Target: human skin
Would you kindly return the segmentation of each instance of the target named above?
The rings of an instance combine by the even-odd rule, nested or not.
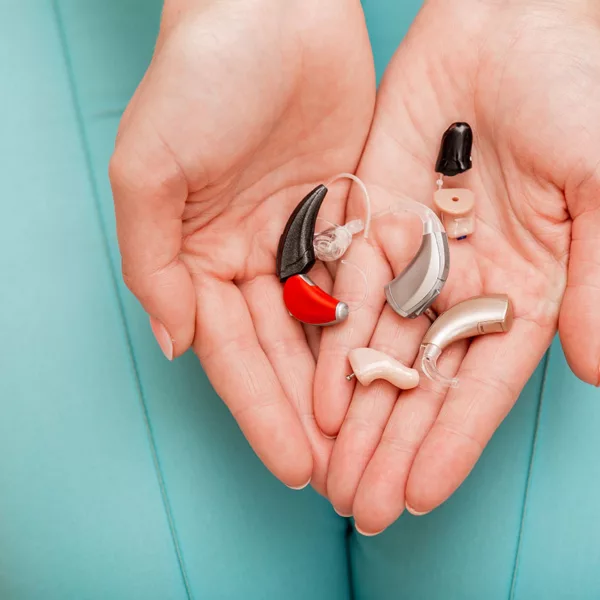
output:
[[[397,197],[407,196],[432,206],[435,160],[442,132],[454,121],[469,121],[475,133],[472,171],[446,183],[471,188],[476,196],[476,232],[466,240],[451,242],[451,267],[448,281],[434,307],[439,313],[469,296],[506,292],[514,304],[515,320],[511,333],[485,336],[446,349],[439,369],[459,376],[460,387],[450,390],[428,385],[401,394],[385,381],[365,388],[346,381],[346,353],[353,348],[367,346],[384,351],[407,364],[414,362],[428,319],[403,320],[385,305],[382,289],[406,264],[415,248],[414,242],[399,244],[390,224],[375,225],[370,244],[357,239],[346,256],[368,273],[371,293],[367,305],[339,327],[323,332],[315,381],[315,415],[323,432],[337,436],[328,472],[327,494],[339,514],[353,515],[359,531],[372,535],[388,527],[407,508],[414,514],[427,513],[446,500],[468,475],[495,430],[509,412],[558,329],[569,365],[581,379],[598,386],[600,374],[600,243],[600,121],[596,116],[600,100],[600,4],[581,0],[431,0],[426,3],[389,65],[379,90],[373,126],[357,173],[370,189],[376,211],[389,207]],[[333,289],[352,292],[354,283],[345,270],[340,272]],[[361,215],[360,198],[351,194],[346,219]]]
[[[342,171],[355,171],[371,124],[375,97],[374,68],[362,11],[358,0],[258,0],[234,1],[166,0],[153,61],[123,116],[110,166],[124,279],[150,316],[153,332],[169,360],[193,347],[216,391],[228,406],[256,453],[273,473],[290,487],[302,487],[310,481],[324,494],[326,469],[333,442],[320,433],[313,417],[313,388],[318,332],[308,332],[288,316],[282,301],[282,287],[275,275],[275,254],[279,237],[292,210],[310,188]],[[336,183],[323,208],[323,216],[333,222],[342,219],[347,188]],[[310,273],[324,289],[332,287],[328,273],[323,267]]]
[[[192,344],[215,388],[236,417],[254,449],[276,476],[292,487],[303,486],[312,474],[314,488],[327,495],[341,514],[354,514],[358,528],[367,534],[383,530],[409,505],[414,513],[428,512],[444,501],[465,478],[499,423],[506,416],[558,327],[569,363],[580,378],[597,385],[600,336],[595,310],[598,299],[598,177],[600,124],[594,112],[600,95],[598,8],[582,0],[429,0],[397,52],[380,87],[373,126],[365,147],[374,101],[373,65],[360,6],[348,0],[276,3],[270,0],[208,2],[169,0],[166,5],[154,59],[122,120],[111,169],[125,280],[152,318],[154,332],[168,357],[178,356]],[[384,305],[381,289],[407,263],[419,240],[409,220],[377,219],[369,244],[356,237],[347,258],[364,269],[370,281],[369,301],[344,324],[324,331],[320,346],[317,331],[305,330],[286,315],[274,270],[276,242],[291,210],[310,187],[339,172],[354,170],[364,149],[358,173],[368,184],[377,213],[403,194],[431,205],[434,161],[442,131],[455,120],[469,120],[476,133],[473,170],[455,182],[476,192],[477,231],[468,241],[452,242],[452,274],[435,308],[439,312],[472,294],[508,292],[518,317],[510,334],[486,337],[446,350],[440,369],[458,372],[462,385],[446,394],[423,387],[401,395],[383,381],[356,390],[346,381],[348,349],[371,345],[410,365],[429,322],[403,320]],[[341,298],[363,295],[353,270],[341,269],[333,290]],[[328,221],[343,222],[344,187],[333,188],[322,210]],[[351,194],[346,219],[362,216],[362,198]],[[328,272],[316,269],[310,275],[329,291]],[[317,430],[313,413],[313,380],[316,418],[323,433],[337,437],[335,445]]]

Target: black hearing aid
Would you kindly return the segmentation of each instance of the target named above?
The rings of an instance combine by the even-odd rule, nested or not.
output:
[[[471,128],[465,121],[452,124],[443,135],[439,153],[436,164],[435,171],[443,175],[450,176],[454,176],[464,172],[472,168],[472,160],[471,156],[473,141],[473,133]]]
[[[317,216],[328,190],[326,186],[320,184],[308,194],[296,207],[288,221],[279,242],[276,261],[276,274],[284,285],[284,301],[289,313],[301,322],[316,325],[332,325],[343,321],[348,317],[349,311],[348,305],[335,299],[313,283],[307,274],[316,262],[314,246],[314,238]]]

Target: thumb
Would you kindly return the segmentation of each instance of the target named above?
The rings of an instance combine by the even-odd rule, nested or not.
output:
[[[600,183],[589,179],[579,190],[575,210],[571,210],[572,216],[572,228],[567,285],[561,308],[559,320],[559,331],[566,358],[574,373],[583,380],[594,385],[599,385],[600,379],[600,207],[598,200],[600,189]]]
[[[109,173],[114,199],[118,238],[122,257],[123,276],[126,284],[138,299],[149,315],[153,332],[165,356],[170,360],[186,351],[193,341],[195,326],[195,292],[190,274],[179,257],[182,243],[182,217],[188,194],[187,181],[176,160],[149,124],[149,120],[130,115],[127,126],[119,137],[110,164]]]

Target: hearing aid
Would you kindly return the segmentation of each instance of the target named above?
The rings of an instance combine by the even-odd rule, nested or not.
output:
[[[293,212],[288,221],[279,242],[276,261],[277,276],[284,285],[283,295],[285,304],[290,314],[301,322],[319,325],[328,325],[338,323],[346,319],[349,313],[347,304],[334,298],[315,285],[307,274],[316,262],[313,241],[317,215],[328,190],[324,185],[319,185],[306,195]]]
[[[386,285],[384,289],[387,301],[396,313],[406,318],[416,318],[427,310],[441,291],[446,281],[448,275],[450,262],[449,249],[446,232],[442,223],[436,214],[428,207],[415,201],[401,201],[399,207],[417,213],[423,222],[423,234],[421,244],[417,253],[407,267],[396,278]]]
[[[316,285],[307,274],[313,267],[317,258],[324,260],[336,260],[343,255],[351,243],[353,234],[359,231],[364,231],[364,237],[368,235],[371,216],[370,200],[364,184],[352,174],[342,173],[331,180],[328,185],[342,178],[349,178],[358,183],[365,195],[366,207],[366,216],[365,223],[359,220],[349,223],[344,226],[333,226],[325,232],[315,234],[317,216],[328,190],[327,185],[319,185],[305,196],[290,216],[279,241],[276,260],[276,274],[284,285],[283,292],[284,303],[290,315],[303,323],[322,326],[333,325],[344,321],[350,313],[349,305],[332,297]],[[364,302],[369,291],[365,288]],[[366,277],[361,270],[364,279],[366,287]]]
[[[450,387],[458,387],[458,379],[446,377],[438,371],[437,362],[444,349],[451,344],[459,340],[492,333],[510,332],[513,321],[513,311],[512,304],[507,295],[500,294],[470,298],[454,306],[439,316],[429,328],[422,341],[420,353],[420,360],[421,370],[431,380]]]
[[[362,385],[367,386],[376,380],[381,379],[385,380],[400,389],[406,390],[414,388],[418,386],[420,377],[419,373],[416,369],[410,368],[395,359],[384,353],[370,348],[358,348],[350,351],[348,358],[353,371],[345,378],[349,381],[355,377]]]
[[[472,168],[472,157],[473,133],[471,128],[467,122],[455,122],[443,134],[440,148],[436,162],[435,172],[442,175],[451,176],[455,176],[464,172]]]
[[[475,221],[474,215],[475,197],[471,190],[464,188],[443,188],[444,182],[443,176],[454,177],[472,168],[472,156],[473,133],[471,128],[467,123],[459,122],[451,125],[445,132],[443,136],[435,169],[439,176],[437,182],[438,188],[434,195],[434,204],[440,213],[442,222],[449,238],[461,240],[474,233]]]

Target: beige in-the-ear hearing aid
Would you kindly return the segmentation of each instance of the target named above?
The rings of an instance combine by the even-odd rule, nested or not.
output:
[[[421,351],[421,369],[428,378],[439,383],[453,387],[458,386],[458,378],[449,378],[440,373],[437,367],[437,361],[443,350],[453,342],[463,339],[490,333],[508,332],[511,328],[513,321],[513,311],[510,299],[504,294],[481,296],[468,299],[456,305],[438,317],[433,323],[422,340]]]
[[[449,238],[461,240],[472,234],[474,230],[475,222],[474,214],[475,198],[471,190],[462,188],[458,189],[442,188],[436,191],[434,195],[434,203],[436,207],[440,212],[442,222]]]
[[[351,351],[348,356],[353,372],[347,376],[348,381],[356,377],[362,385],[367,386],[371,384],[374,380],[383,379],[387,381],[398,388],[407,390],[416,387],[419,383],[420,376],[418,371],[408,367],[383,352],[368,348],[359,348]]]

